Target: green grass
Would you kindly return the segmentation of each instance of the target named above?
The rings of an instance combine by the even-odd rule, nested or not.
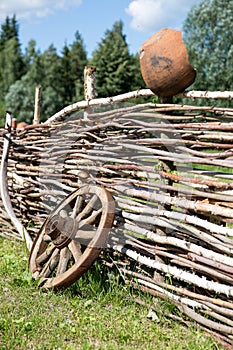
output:
[[[44,292],[38,288],[27,271],[28,254],[22,243],[0,239],[0,350],[26,349],[46,350],[52,349],[61,350],[65,349],[69,350],[80,349],[85,350],[100,349],[113,350],[123,349],[194,350],[219,350],[223,348],[218,345],[206,334],[192,327],[188,327],[165,316],[175,307],[165,302],[159,301],[156,308],[159,321],[152,321],[147,318],[148,307],[140,305],[133,300],[137,297],[149,306],[153,304],[152,298],[147,295],[143,295],[131,290],[128,286],[122,285],[113,272],[97,264],[82,278],[71,287],[61,292],[56,293],[52,291]]]
[[[226,167],[222,166],[211,165],[205,164],[198,164],[192,163],[191,167],[192,166],[195,169],[200,170],[204,170],[212,172],[218,172],[224,174],[231,174],[233,173],[233,169],[231,168]]]

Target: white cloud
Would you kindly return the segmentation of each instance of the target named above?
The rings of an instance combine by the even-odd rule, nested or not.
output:
[[[11,16],[15,13],[17,18],[28,18],[32,16],[41,17],[45,17],[53,13],[57,9],[64,9],[69,7],[73,5],[78,7],[82,2],[82,0],[0,0],[0,20],[6,19],[6,15]]]
[[[138,31],[145,32],[149,32],[155,29],[159,29],[163,27],[171,27],[172,23],[175,27],[177,23],[181,23],[180,18],[185,18],[188,12],[192,6],[198,4],[203,0],[138,0],[133,0],[125,10],[128,15],[132,16],[131,25],[132,28]]]

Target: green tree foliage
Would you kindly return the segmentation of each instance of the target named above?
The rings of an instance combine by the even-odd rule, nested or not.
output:
[[[35,89],[37,85],[40,85],[43,79],[44,73],[43,68],[41,62],[41,57],[40,52],[36,50],[36,43],[32,39],[29,43],[26,49],[26,53],[24,58],[27,69],[27,73],[14,83],[10,87],[8,92],[5,97],[7,109],[9,109],[17,119],[19,121],[24,121],[29,122],[33,119]],[[44,115],[43,106],[42,109],[42,116]]]
[[[197,77],[193,86],[192,84],[193,89],[202,90],[233,90],[233,27],[232,16],[233,0],[204,0],[198,5],[192,8],[184,24],[183,30],[184,34],[184,40],[188,49],[190,62],[197,70]]]
[[[24,75],[13,84],[11,86],[5,97],[7,108],[11,110],[18,120],[25,120],[29,123],[33,117],[34,103],[34,99],[35,89],[37,85],[42,85],[41,116],[41,121],[45,119],[68,104],[77,101],[77,88],[79,83],[83,92],[83,73],[84,67],[87,63],[86,54],[82,44],[81,36],[76,36],[76,40],[70,48],[65,43],[61,57],[57,54],[56,48],[52,45],[42,54],[36,48],[36,44],[34,40],[30,41],[25,51],[24,62],[28,72]]]
[[[42,89],[41,110],[41,121],[45,120],[50,116],[67,105],[83,99],[83,76],[84,68],[88,63],[97,66],[97,87],[99,97],[104,96],[109,96],[144,87],[144,83],[140,71],[138,55],[130,55],[125,36],[123,33],[123,23],[120,21],[114,24],[112,30],[107,30],[104,38],[100,44],[98,49],[93,55],[93,59],[88,62],[86,49],[81,35],[77,30],[73,43],[70,45],[65,44],[60,55],[58,55],[56,48],[52,45],[42,53],[37,49],[35,40],[31,40],[25,50],[24,56],[21,52],[18,31],[18,25],[15,16],[12,18],[7,17],[5,22],[1,25],[0,36],[0,112],[5,109],[9,109],[17,120],[31,122],[34,111],[34,106],[35,90],[36,86],[41,85]]]
[[[62,50],[61,65],[61,82],[63,89],[63,96],[64,104],[67,105],[71,103],[72,103],[73,98],[75,95],[75,85],[74,78],[72,74],[71,68],[70,51],[70,50],[66,43]]]
[[[141,71],[140,68],[140,62],[139,55],[138,53],[134,55],[132,55],[131,69],[132,71],[132,79],[131,83],[130,90],[136,90],[140,88],[146,88],[146,85],[142,77]]]
[[[130,55],[125,35],[123,33],[123,25],[122,21],[117,21],[113,26],[112,30],[106,30],[105,36],[99,44],[97,50],[93,53],[93,57],[90,64],[96,67],[97,71],[96,88],[99,97],[111,96],[129,91],[135,84],[135,62],[133,56]]]
[[[30,40],[28,44],[28,45],[25,50],[24,61],[26,68],[26,70],[30,69],[30,67],[41,54],[39,50],[37,50],[36,45],[36,41],[34,40]]]
[[[8,92],[5,97],[7,108],[11,110],[14,115],[16,115],[18,120],[24,120],[31,121],[33,114],[35,89],[37,85],[42,85],[41,115],[41,119],[44,120],[49,116],[61,109],[66,105],[76,101],[78,97],[82,100],[83,82],[83,71],[87,61],[85,49],[80,35],[76,33],[75,41],[70,49],[66,43],[63,48],[61,58],[57,53],[56,49],[52,44],[42,55],[36,48],[36,42],[33,40],[30,41],[25,51],[24,62],[27,69],[27,73],[23,77],[12,84]],[[80,93],[77,92],[80,85]]]
[[[28,46],[25,57],[27,64],[27,73],[14,83],[11,86],[5,98],[7,108],[11,110],[14,116],[16,116],[19,121],[23,120],[29,122],[32,120],[34,109],[34,103],[35,89],[37,85],[41,85],[43,88],[42,92],[41,111],[41,119],[44,120],[49,116],[54,113],[54,111],[61,109],[63,106],[62,94],[63,90],[62,86],[59,81],[61,65],[61,60],[58,56],[55,48],[51,45],[42,55],[36,50],[34,41],[31,41]]]
[[[11,111],[14,117],[16,117],[18,121],[25,121],[29,123],[33,119],[34,103],[34,95],[35,87],[30,78],[30,74],[25,74],[21,79],[16,81],[13,85],[11,85],[9,90],[5,98],[6,102],[7,109]]]
[[[83,40],[78,30],[75,34],[75,40],[69,48],[67,44],[64,45],[62,53],[61,64],[61,79],[62,79],[61,83],[63,87],[64,91],[63,101],[65,105],[69,104],[78,100],[83,100],[83,74],[84,68],[87,64],[87,55],[83,41]]]
[[[0,101],[4,101],[4,97],[7,92],[12,84],[22,76],[25,72],[25,68],[21,51],[20,46],[18,31],[18,24],[14,15],[12,19],[7,16],[5,23],[1,24],[0,39]]]
[[[51,116],[51,111],[52,109],[52,114],[64,107],[63,100],[64,90],[62,84],[61,67],[62,69],[61,63],[61,59],[58,55],[54,46],[50,44],[50,47],[42,54],[40,59],[43,71],[43,75],[41,81],[41,85],[43,89],[42,102],[43,105],[43,100],[47,102],[45,107],[43,112]]]
[[[3,93],[7,93],[8,90],[11,85],[17,80],[21,77],[24,72],[24,67],[22,58],[19,49],[19,45],[16,39],[14,38],[10,38],[5,44],[4,50],[2,51],[2,55],[3,61],[2,59],[3,66],[2,64],[3,72],[3,77],[1,86]]]
[[[81,34],[77,30],[75,34],[75,39],[71,46],[70,51],[70,60],[71,72],[75,86],[75,96],[74,94],[75,101],[84,99],[83,98],[83,76],[84,68],[87,64],[88,63],[86,50]]]
[[[11,39],[14,38],[19,42],[19,28],[18,24],[16,20],[16,16],[14,15],[11,19],[8,15],[6,18],[5,23],[4,22],[1,26],[0,39],[0,50],[4,49],[5,45],[6,42]]]

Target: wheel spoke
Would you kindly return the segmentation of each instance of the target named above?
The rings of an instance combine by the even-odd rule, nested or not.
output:
[[[72,256],[72,255],[67,246],[60,251],[60,256],[58,265],[56,275],[57,276],[65,272],[67,269],[68,264]]]
[[[76,219],[78,222],[85,216],[86,216],[93,210],[94,206],[98,199],[97,195],[94,195],[89,201],[81,212],[77,215]]]
[[[48,279],[48,278],[41,277],[40,281],[39,279],[38,287],[43,287],[43,286]]]
[[[48,260],[55,249],[56,248],[54,244],[52,242],[51,245],[47,247],[47,248],[40,256],[36,258],[36,261],[37,265],[40,265],[44,263]]]
[[[98,209],[100,210],[94,210],[89,217],[88,217],[84,219],[79,221],[79,226],[80,230],[84,225],[91,225],[95,223],[96,219],[102,211],[102,208]]]
[[[87,246],[89,243],[94,237],[96,233],[96,229],[95,231],[92,226],[88,225],[84,225],[82,230],[78,230],[78,231],[74,239],[75,242],[79,242],[82,245]]]
[[[82,207],[84,200],[82,196],[77,196],[75,204],[72,212],[71,217],[74,218],[76,217],[77,213],[81,212]]]
[[[52,254],[50,258],[40,273],[40,276],[45,278],[49,277],[56,267],[59,261],[60,251],[60,250],[56,248]]]
[[[79,242],[72,240],[69,245],[70,246],[68,246],[70,250],[75,261],[76,264],[82,255],[81,246],[81,244]]]

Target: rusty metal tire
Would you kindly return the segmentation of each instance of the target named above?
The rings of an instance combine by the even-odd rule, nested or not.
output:
[[[57,290],[68,287],[83,275],[91,266],[105,246],[110,231],[114,220],[115,208],[114,200],[111,195],[105,188],[95,185],[86,185],[73,192],[64,199],[53,211],[47,218],[41,228],[33,244],[29,259],[29,270],[32,274],[33,278],[38,280],[38,286],[44,289],[52,288]]]

